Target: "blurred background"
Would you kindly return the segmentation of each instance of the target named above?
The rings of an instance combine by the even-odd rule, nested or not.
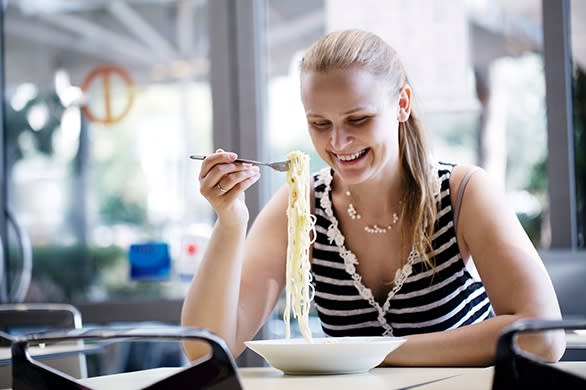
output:
[[[324,166],[312,149],[299,97],[297,65],[304,48],[326,32],[346,28],[365,28],[380,35],[399,51],[412,81],[418,109],[438,160],[482,165],[501,182],[522,223],[555,276],[557,263],[586,269],[585,241],[586,211],[586,3],[579,0],[411,0],[295,0],[4,0],[1,26],[2,114],[2,180],[0,230],[4,250],[0,268],[0,302],[69,302],[79,308],[86,324],[153,323],[178,324],[182,298],[197,266],[214,221],[213,212],[199,192],[197,179],[200,163],[187,159],[190,153],[209,153],[219,146],[253,159],[278,160],[296,148],[310,154],[312,171]],[[285,178],[265,170],[261,181],[246,195],[253,217]],[[169,358],[181,360],[180,353],[161,348],[151,353],[152,362],[136,361],[142,350],[118,358],[119,364],[143,369]],[[280,307],[262,333],[261,337],[281,337]],[[586,314],[580,303],[562,304],[567,315]],[[255,358],[244,355],[240,364],[249,364]]]

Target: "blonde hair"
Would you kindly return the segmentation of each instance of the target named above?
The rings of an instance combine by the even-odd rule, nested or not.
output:
[[[402,233],[402,242],[406,243],[413,238],[413,245],[423,259],[430,267],[434,268],[432,241],[437,210],[435,195],[438,183],[437,178],[433,171],[426,145],[423,129],[412,108],[408,121],[399,123],[399,156],[402,168],[402,177],[407,187],[402,200],[400,217],[405,223]],[[330,69],[342,69],[354,66],[360,66],[380,78],[388,88],[389,96],[396,97],[409,82],[406,72],[395,50],[377,35],[363,30],[344,30],[327,34],[311,46],[305,53],[300,64],[300,72],[324,72]]]

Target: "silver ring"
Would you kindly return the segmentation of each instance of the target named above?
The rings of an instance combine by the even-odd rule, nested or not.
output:
[[[219,181],[216,186],[221,193],[225,193],[229,190],[224,189],[220,184]]]

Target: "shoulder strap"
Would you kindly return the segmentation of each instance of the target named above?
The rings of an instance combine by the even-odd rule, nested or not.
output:
[[[469,181],[473,174],[479,170],[478,166],[473,168],[469,170],[463,178],[460,183],[457,191],[457,195],[456,199],[454,203],[454,228],[456,229],[460,212],[462,200],[463,198],[465,189]]]

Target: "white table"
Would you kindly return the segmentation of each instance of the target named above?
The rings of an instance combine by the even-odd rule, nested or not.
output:
[[[328,389],[343,390],[358,389],[379,390],[399,389],[444,380],[455,376],[473,372],[484,369],[466,368],[412,368],[390,367],[388,368],[375,368],[364,374],[332,375],[300,376],[283,375],[280,371],[270,368],[244,369],[240,370],[242,386],[246,390],[260,390],[277,389],[281,390],[306,389]]]
[[[575,330],[577,331],[566,332],[566,338],[567,348],[586,348],[586,330]]]
[[[439,367],[435,368],[401,367],[376,368],[362,374],[330,375],[284,375],[281,371],[268,367],[255,367],[238,369],[241,384],[245,390],[266,390],[271,389],[288,390],[308,388],[329,389],[339,390],[364,388],[371,390],[386,389],[398,389],[415,386],[423,390],[435,390],[448,389],[453,390],[464,389],[469,390],[474,383],[474,389],[491,389],[493,374],[493,367],[481,368],[457,368]],[[186,367],[166,367],[90,378],[79,380],[84,384],[96,390],[125,389],[138,389],[143,388],[175,373]],[[561,362],[556,364],[561,368],[586,378],[586,361],[579,362]],[[568,347],[586,347],[586,337],[584,333],[568,335]],[[59,346],[52,346],[45,349],[30,348],[33,354],[41,353],[50,354],[64,352],[54,349]],[[0,362],[4,359],[10,360],[10,348],[0,348]],[[62,347],[68,348],[67,353],[71,353],[71,345]]]
[[[474,384],[474,389],[482,390],[483,389],[490,390],[494,371],[492,367],[480,370],[476,370],[441,381],[435,382],[421,387],[418,389],[427,390],[441,390],[445,389],[458,390],[467,390],[471,389],[471,384]],[[579,362],[561,362],[556,364],[556,366],[565,371],[573,373],[582,377],[586,378],[586,362],[581,361]]]
[[[427,390],[434,390],[448,389],[452,390],[465,389],[491,389],[494,368],[406,368],[400,367],[376,368],[362,374],[297,376],[293,375],[285,375],[280,371],[267,367],[243,368],[238,371],[243,390],[262,390],[277,389],[281,390],[316,389],[352,390],[356,389],[383,390],[399,389],[419,385],[418,389]],[[183,368],[160,368],[85,379],[80,382],[96,390],[117,389],[140,389],[173,374]],[[586,378],[586,362],[562,362],[557,364],[562,369],[573,372]]]
[[[238,371],[242,385],[245,390],[266,390],[270,389],[289,390],[308,388],[341,390],[362,388],[371,390],[386,389],[384,390],[397,389],[418,385],[420,389],[469,389],[472,382],[475,389],[491,389],[493,374],[493,367],[481,368],[450,368],[446,367],[428,368],[400,367],[376,368],[362,374],[300,376],[284,375],[281,371],[268,367],[257,368],[242,368]],[[171,368],[160,368],[129,373],[125,373],[84,379],[83,383],[96,390],[125,389],[140,389],[171,375],[184,368],[178,367]],[[560,368],[586,377],[586,361],[580,362],[561,362],[557,364]],[[567,333],[567,341],[568,347],[586,347],[586,333],[582,332]]]
[[[241,383],[245,390],[262,390],[277,389],[281,390],[316,389],[334,389],[339,390],[363,388],[371,390],[385,389],[385,390],[402,388],[418,384],[449,378],[455,375],[461,375],[476,370],[469,368],[434,368],[430,369],[418,368],[375,368],[366,373],[360,374],[330,375],[284,375],[281,371],[268,367],[260,367],[256,368],[243,368],[238,371]],[[140,389],[171,375],[182,368],[162,368],[90,378],[80,381],[95,390],[118,389]]]

